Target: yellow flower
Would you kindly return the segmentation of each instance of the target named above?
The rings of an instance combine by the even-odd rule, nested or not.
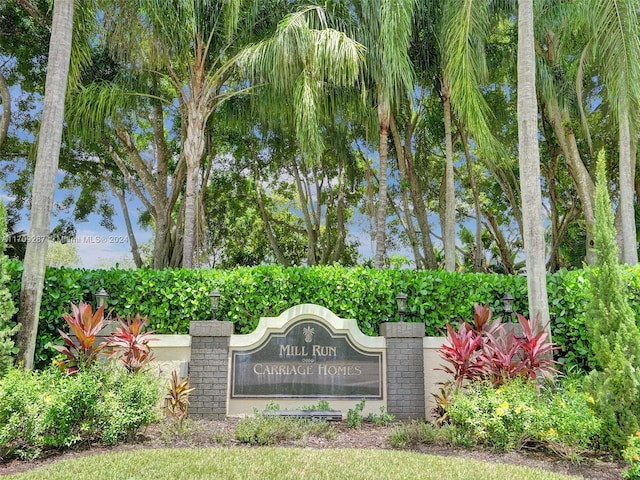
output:
[[[515,412],[516,414],[520,414],[521,413],[523,409],[523,405],[521,403],[517,408],[516,406]]]
[[[635,461],[639,461],[640,459],[640,458],[637,454],[633,454],[635,455],[632,455],[632,460]]]
[[[51,403],[52,399],[53,398],[49,395],[45,395],[43,398],[44,403],[49,404]]]
[[[499,395],[502,393],[502,388],[499,388],[496,390],[496,394]]]
[[[557,431],[553,428],[550,428],[548,431],[549,434],[552,435],[557,435]]]
[[[499,416],[504,416],[506,413],[505,409],[498,407],[496,410],[496,414]]]
[[[502,407],[504,409],[508,409],[509,407],[509,403],[505,401],[506,402],[504,402],[499,406]]]
[[[639,431],[635,433],[635,436],[640,437],[640,431]]]
[[[587,403],[588,402],[592,404],[595,404],[595,400],[594,400],[593,396],[589,396],[587,399]],[[640,433],[639,431],[638,433]]]
[[[559,404],[561,408],[565,408],[566,405],[564,401],[560,401]]]

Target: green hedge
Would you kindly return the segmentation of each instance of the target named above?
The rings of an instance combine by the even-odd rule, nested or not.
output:
[[[378,335],[380,323],[398,320],[395,296],[402,291],[409,297],[407,321],[425,322],[427,336],[440,335],[447,321],[471,320],[474,303],[489,304],[497,316],[502,313],[502,295],[509,291],[516,299],[514,309],[528,316],[525,277],[490,274],[452,273],[441,271],[418,271],[394,269],[380,270],[366,268],[322,267],[298,267],[260,266],[227,270],[195,270],[177,269],[155,270],[94,270],[59,268],[47,270],[41,312],[36,363],[41,366],[49,363],[53,353],[49,346],[58,340],[57,329],[63,327],[62,313],[69,310],[69,302],[94,302],[94,293],[103,286],[110,295],[108,306],[121,315],[138,312],[150,318],[150,327],[160,333],[188,333],[190,320],[205,320],[211,318],[209,293],[217,288],[222,296],[217,318],[234,321],[236,333],[252,332],[261,316],[277,316],[288,308],[301,303],[321,304],[341,317],[357,319],[360,328],[366,335]],[[588,293],[585,271],[559,271],[548,277],[548,284],[554,341],[563,347],[559,352],[560,359],[570,365],[587,366],[589,343],[585,330],[583,314]],[[636,312],[640,311],[640,268],[624,270],[628,280],[630,301]],[[22,265],[13,261],[7,266],[12,279],[10,285],[17,305]]]

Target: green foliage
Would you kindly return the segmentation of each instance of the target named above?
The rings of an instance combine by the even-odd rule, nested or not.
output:
[[[390,443],[392,447],[402,449],[414,447],[423,444],[431,444],[435,442],[441,437],[440,432],[440,428],[428,423],[421,421],[413,421],[408,423],[403,423],[398,426],[391,432],[390,439]]]
[[[6,210],[3,202],[0,202],[0,378],[12,364],[15,345],[12,338],[16,335],[20,327],[12,318],[17,311],[14,305],[11,293],[8,287],[8,283],[10,279],[7,273],[7,258],[4,254],[6,243],[7,228],[6,221]]]
[[[538,385],[522,379],[516,379],[505,383],[497,388],[485,382],[476,382],[471,384],[463,391],[456,392],[447,407],[447,411],[451,424],[456,427],[463,444],[469,443],[483,445],[501,451],[508,451],[521,448],[525,445],[532,445],[545,448],[555,452],[572,456],[593,448],[601,431],[601,422],[593,410],[593,398],[586,393],[582,392],[580,382],[569,381],[562,387],[539,390]]]
[[[180,378],[174,369],[170,380],[166,388],[167,393],[165,403],[165,413],[175,420],[177,424],[178,430],[182,429],[184,421],[188,415],[188,408],[190,404],[188,396],[195,388],[189,388],[189,377],[184,378]]]
[[[377,414],[371,413],[367,416],[367,421],[375,424],[379,426],[387,426],[395,420],[395,416],[392,414],[386,411],[384,406],[380,406],[380,413]]]
[[[349,428],[360,428],[364,419],[362,412],[363,412],[365,405],[365,401],[364,397],[361,401],[352,408],[348,410],[346,420],[347,420],[347,424]]]
[[[121,369],[107,369],[97,365],[82,370],[74,375],[68,376],[54,368],[38,372],[32,372],[19,369],[10,369],[8,373],[0,382],[0,458],[15,457],[32,458],[49,449],[70,447],[82,442],[101,440],[108,444],[114,444],[131,436],[143,426],[155,421],[158,417],[160,390],[156,378],[147,374],[131,375]]]
[[[64,313],[63,317],[74,337],[74,339],[61,330],[58,331],[64,342],[64,346],[56,345],[53,348],[63,354],[66,358],[59,362],[60,366],[66,368],[67,376],[76,373],[81,369],[85,368],[93,364],[97,359],[98,355],[103,348],[105,344],[96,344],[97,336],[104,326],[104,305],[99,307],[94,314],[90,304],[80,302],[77,306],[71,302],[72,314]]]
[[[640,432],[636,432],[635,434],[629,436],[627,440],[627,446],[622,452],[623,458],[629,467],[623,474],[623,478],[626,480],[640,480]]]
[[[296,440],[310,436],[323,436],[329,439],[335,437],[335,432],[332,426],[328,422],[303,419],[298,419],[286,418],[273,415],[266,416],[260,413],[256,413],[253,417],[247,417],[240,420],[236,426],[235,431],[235,437],[239,442],[254,445],[272,445],[283,441]]]
[[[288,308],[301,303],[313,303],[323,305],[341,317],[357,319],[360,328],[366,335],[378,335],[380,323],[398,320],[395,296],[402,291],[409,296],[407,321],[424,321],[427,336],[442,336],[446,323],[471,316],[474,303],[487,304],[497,316],[503,313],[502,296],[509,291],[516,299],[514,311],[528,315],[526,278],[519,276],[391,269],[381,271],[364,267],[348,268],[337,266],[301,267],[260,266],[230,270],[195,270],[177,269],[155,270],[94,270],[59,268],[47,268],[36,348],[36,366],[40,369],[49,365],[54,354],[50,346],[63,343],[57,332],[65,326],[62,316],[71,302],[93,302],[95,293],[103,286],[110,294],[109,306],[122,316],[139,313],[150,318],[149,327],[159,334],[187,334],[189,320],[206,320],[210,318],[209,293],[217,287],[222,296],[217,318],[234,322],[237,334],[252,332],[261,316],[277,316]],[[555,357],[567,367],[575,365],[588,371],[591,344],[584,317],[590,282],[586,271],[560,271],[548,277],[548,283],[553,341],[561,347]],[[627,267],[623,272],[624,281],[629,287],[629,300],[635,311],[640,312],[640,268]],[[11,260],[6,266],[11,279],[8,285],[16,304],[19,300],[22,264]]]
[[[149,346],[149,342],[155,340],[152,336],[153,332],[144,332],[145,326],[149,318],[141,318],[138,312],[133,319],[128,314],[126,321],[118,317],[119,325],[111,335],[106,343],[106,347],[115,349],[109,358],[118,358],[121,363],[129,372],[134,373],[145,367],[149,362],[153,360],[154,355]]]
[[[300,409],[302,410],[315,411],[329,411],[332,409],[331,408],[328,401],[326,400],[320,400],[317,405],[304,406]],[[268,408],[269,404],[268,406],[267,404],[267,410]],[[276,410],[278,409],[280,408],[276,408]]]
[[[596,193],[596,229],[594,233],[595,248],[598,255],[597,268],[590,271],[590,289],[591,297],[586,314],[586,321],[592,340],[593,361],[595,366],[589,377],[588,385],[595,398],[598,412],[605,425],[603,441],[608,447],[618,451],[624,448],[628,437],[640,429],[640,335],[634,313],[627,299],[627,289],[619,267],[613,215],[607,188],[604,155],[602,151],[598,157]]]

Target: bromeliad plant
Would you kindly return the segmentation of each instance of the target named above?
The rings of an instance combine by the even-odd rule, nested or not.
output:
[[[148,321],[147,317],[141,318],[138,312],[133,319],[128,314],[125,322],[122,318],[118,318],[119,325],[111,335],[106,344],[107,348],[114,350],[109,356],[109,358],[119,358],[120,361],[130,373],[134,373],[140,370],[154,358],[148,343],[157,339],[151,337],[154,331],[144,332],[144,328]]]
[[[90,304],[80,302],[77,306],[71,302],[72,314],[65,313],[63,317],[76,339],[75,343],[69,335],[58,329],[65,345],[55,345],[54,348],[65,355],[66,359],[59,362],[60,366],[66,369],[67,375],[71,375],[77,372],[81,369],[90,365],[96,361],[98,355],[105,345],[103,344],[96,345],[96,337],[100,331],[104,326],[104,306],[99,307],[94,314]]]

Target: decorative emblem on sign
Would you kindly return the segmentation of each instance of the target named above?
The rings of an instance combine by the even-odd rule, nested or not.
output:
[[[306,343],[310,343],[313,341],[314,329],[313,327],[309,326],[308,326],[303,329],[304,338]]]

